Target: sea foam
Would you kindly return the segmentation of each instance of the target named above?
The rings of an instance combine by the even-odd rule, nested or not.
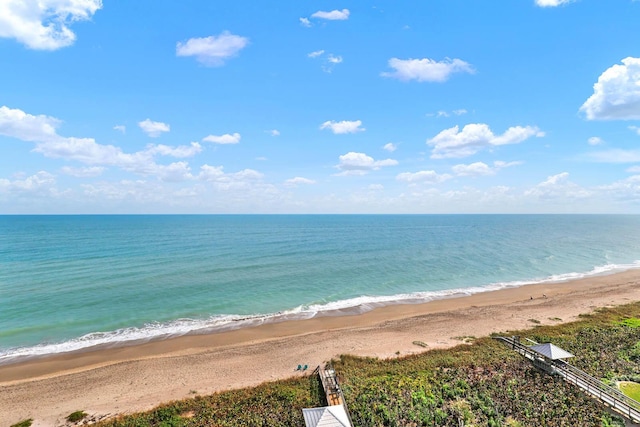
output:
[[[503,289],[543,283],[559,283],[583,278],[610,274],[640,268],[640,260],[627,264],[608,264],[595,267],[590,271],[583,273],[574,272],[549,276],[544,278],[520,281],[499,282],[481,286],[434,291],[408,293],[384,296],[365,296],[335,301],[298,306],[289,310],[273,313],[244,316],[240,315],[217,315],[204,319],[178,319],[163,323],[150,323],[140,327],[131,327],[105,332],[94,332],[66,341],[55,343],[45,343],[33,346],[7,349],[0,352],[0,365],[7,364],[50,355],[94,349],[116,347],[181,336],[191,334],[199,334],[220,332],[278,322],[308,319],[321,316],[332,316],[361,314],[379,307],[396,304],[418,304],[440,299],[460,297]]]

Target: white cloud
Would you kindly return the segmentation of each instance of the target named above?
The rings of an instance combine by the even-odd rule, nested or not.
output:
[[[125,132],[126,134],[126,127],[123,125],[117,125],[113,127],[113,129],[118,131],[124,134]]]
[[[238,133],[234,133],[232,134],[225,134],[217,136],[218,135],[210,135],[204,138],[203,137],[203,141],[210,142],[216,144],[235,144],[239,143],[241,139],[241,135]]]
[[[355,121],[342,121],[338,122],[334,121],[327,121],[323,123],[320,127],[321,130],[325,129],[329,129],[335,134],[340,134],[355,133],[365,131],[366,129],[361,127],[363,121],[357,120]]]
[[[307,54],[308,58],[314,58],[321,59],[324,63],[321,67],[323,71],[327,73],[331,73],[336,65],[342,63],[344,59],[340,56],[337,56],[331,53],[325,54],[325,50],[317,50],[319,51],[314,51]]]
[[[146,119],[146,120],[139,122],[138,125],[148,136],[153,138],[158,137],[164,132],[170,132],[170,127],[167,123],[151,121],[150,119]]]
[[[520,126],[511,127],[501,135],[494,135],[487,124],[468,124],[460,131],[458,126],[443,130],[439,134],[432,138],[427,140],[427,145],[433,147],[431,158],[437,159],[446,158],[455,158],[466,157],[474,154],[483,149],[502,145],[519,143],[533,136],[540,137],[544,137],[544,132],[541,132],[537,127],[529,126],[524,127]]]
[[[575,1],[576,0],[535,0],[535,4],[538,6],[543,7],[556,7],[562,5],[571,3]]]
[[[377,161],[364,153],[352,152],[347,153],[347,154],[339,156],[339,164],[335,167],[343,172],[337,175],[364,175],[371,171],[380,169],[381,167],[390,166],[394,166],[398,164],[397,160],[388,159]]]
[[[496,171],[483,162],[477,162],[467,165],[463,164],[459,164],[452,167],[452,171],[459,176],[482,176],[495,175]]]
[[[251,169],[246,169],[233,173],[225,173],[223,166],[211,166],[206,164],[201,167],[200,172],[196,178],[202,181],[214,184],[216,188],[225,190],[246,188],[251,185],[251,184],[261,180],[265,176],[261,173]]]
[[[163,145],[148,145],[145,150],[133,153],[124,153],[118,146],[98,144],[93,138],[64,137],[57,134],[56,129],[60,121],[54,118],[42,115],[34,116],[17,109],[12,109],[5,107],[0,107],[0,134],[35,143],[34,151],[50,158],[60,158],[77,161],[91,166],[116,166],[126,171],[144,175],[157,175],[161,178],[181,167],[180,163],[168,165],[160,165],[155,163],[154,156],[159,155],[178,157],[187,157],[195,155],[201,151],[200,143],[193,143],[189,146],[170,147]]]
[[[4,192],[37,193],[43,191],[50,191],[56,182],[55,176],[45,171],[40,171],[33,175],[22,179],[17,179],[12,181],[7,179],[0,179],[0,192]]]
[[[384,186],[381,184],[371,184],[366,188],[371,191],[380,191],[384,190]]]
[[[61,172],[67,175],[84,178],[95,177],[99,176],[107,169],[99,166],[87,167],[81,167],[77,168],[75,167],[65,166],[61,168]]]
[[[233,57],[249,43],[249,38],[231,34],[229,31],[223,31],[220,35],[201,38],[190,38],[187,42],[183,43],[178,42],[176,48],[176,56],[194,56],[197,61],[207,66],[220,66],[224,64],[227,59]]]
[[[146,152],[153,155],[157,154],[165,156],[170,156],[180,158],[192,157],[202,151],[202,146],[197,142],[193,142],[188,146],[182,146],[174,147],[163,145],[149,145],[146,150]]]
[[[34,116],[18,109],[11,109],[3,105],[0,109],[0,135],[8,136],[23,140],[32,142],[48,140],[57,137],[56,129],[61,123],[59,119],[43,115]]]
[[[318,11],[312,14],[311,17],[320,19],[333,20],[346,20],[349,18],[350,12],[347,8],[342,10],[335,10],[327,12],[325,11]]]
[[[436,113],[436,117],[438,118],[443,117],[448,117],[450,116],[448,112],[441,110]]]
[[[317,182],[314,180],[309,179],[302,177],[297,177],[286,180],[284,184],[289,187],[294,187],[301,184],[308,185],[314,184]]]
[[[605,142],[599,137],[594,137],[596,136],[588,138],[588,144],[593,146],[602,144]]]
[[[633,131],[637,133],[639,136],[640,134],[640,127],[634,126],[629,126],[628,128]]]
[[[455,109],[457,110],[453,110],[453,114],[457,115],[458,116],[463,115],[468,113],[469,112],[465,109]]]
[[[640,165],[635,165],[637,166],[633,166],[627,169],[626,168],[626,172],[631,173],[640,173]]]
[[[396,71],[380,73],[384,77],[395,78],[404,81],[416,80],[420,82],[445,82],[452,73],[468,73],[473,74],[475,71],[470,64],[459,59],[451,59],[447,58],[439,62],[429,58],[419,59],[411,59],[403,60],[396,58],[391,58],[388,62],[389,67],[393,68]]]
[[[396,176],[396,180],[404,182],[411,184],[424,183],[433,184],[442,182],[447,180],[451,178],[451,176],[447,174],[439,174],[432,170],[426,170],[413,173],[407,172],[401,173]]]
[[[382,148],[387,151],[389,152],[393,152],[397,150],[398,147],[397,144],[391,143],[392,142],[385,144]]]
[[[12,38],[32,49],[41,50],[53,50],[72,45],[76,39],[76,34],[68,27],[71,23],[90,19],[96,11],[102,8],[102,0],[40,0],[36,1],[16,0],[2,0],[0,4],[0,37],[7,38]]]
[[[305,17],[301,17],[300,19],[299,17],[299,21],[302,26],[307,27],[307,28],[312,26],[312,25],[309,19]]]
[[[616,64],[602,73],[593,87],[594,92],[581,107],[580,111],[584,112],[588,120],[640,120],[640,58],[628,57],[622,60],[622,65]]]
[[[272,136],[277,137],[275,136],[280,136],[281,133],[277,129],[273,129],[265,132],[269,133]]]
[[[597,187],[597,189],[603,192],[608,196],[612,196],[616,199],[623,202],[635,201],[636,202],[640,200],[640,175],[633,175],[626,178],[604,186]]]
[[[471,177],[495,175],[499,170],[505,168],[522,164],[522,162],[514,162],[494,161],[493,167],[481,162],[477,162],[470,164],[459,164],[452,167],[452,171],[459,176],[471,176]]]
[[[558,199],[562,200],[573,199],[581,199],[591,196],[591,192],[570,181],[569,180],[569,173],[563,172],[558,174],[550,176],[544,181],[538,184],[534,187],[524,192],[524,197],[533,197],[543,199]]]
[[[599,151],[588,153],[584,156],[588,159],[595,162],[604,163],[631,163],[640,162],[640,149],[633,150],[615,149],[611,149],[609,150]]]

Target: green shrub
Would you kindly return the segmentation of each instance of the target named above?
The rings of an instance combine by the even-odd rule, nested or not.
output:
[[[67,421],[74,423],[79,421],[85,418],[88,414],[83,411],[75,411],[67,416]]]
[[[10,426],[11,427],[29,427],[32,425],[33,421],[33,419],[26,419]]]

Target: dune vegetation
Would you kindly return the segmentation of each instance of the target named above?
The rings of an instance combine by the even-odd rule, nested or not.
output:
[[[538,371],[526,360],[496,340],[486,337],[467,341],[452,349],[427,351],[420,354],[386,360],[343,356],[333,362],[344,392],[354,426],[623,426],[622,420],[609,412],[605,406],[560,379]],[[149,412],[125,416],[101,423],[101,427],[151,426],[304,426],[301,408],[326,405],[318,379],[311,375],[263,384],[257,387],[223,392],[208,396],[196,395],[192,398],[163,405]],[[613,385],[620,381],[640,381],[640,302],[627,305],[599,310],[594,314],[582,316],[579,321],[551,326],[537,326],[527,331],[501,331],[502,335],[520,335],[539,342],[551,342],[576,355],[571,364]]]

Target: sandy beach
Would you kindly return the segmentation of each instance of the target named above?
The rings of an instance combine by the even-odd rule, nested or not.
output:
[[[8,425],[32,417],[36,426],[63,426],[65,416],[78,409],[98,417],[109,416],[149,409],[163,402],[222,390],[256,385],[263,382],[303,374],[295,370],[298,364],[307,364],[312,368],[341,354],[349,354],[384,358],[401,356],[428,350],[412,343],[418,340],[428,344],[430,349],[455,346],[461,343],[460,336],[485,336],[493,332],[534,327],[532,319],[546,325],[575,320],[579,314],[588,313],[599,307],[618,305],[638,300],[640,269],[556,284],[539,284],[411,305],[391,305],[358,315],[327,317],[277,323],[216,334],[186,336],[134,346],[66,354],[0,367],[0,426]]]

